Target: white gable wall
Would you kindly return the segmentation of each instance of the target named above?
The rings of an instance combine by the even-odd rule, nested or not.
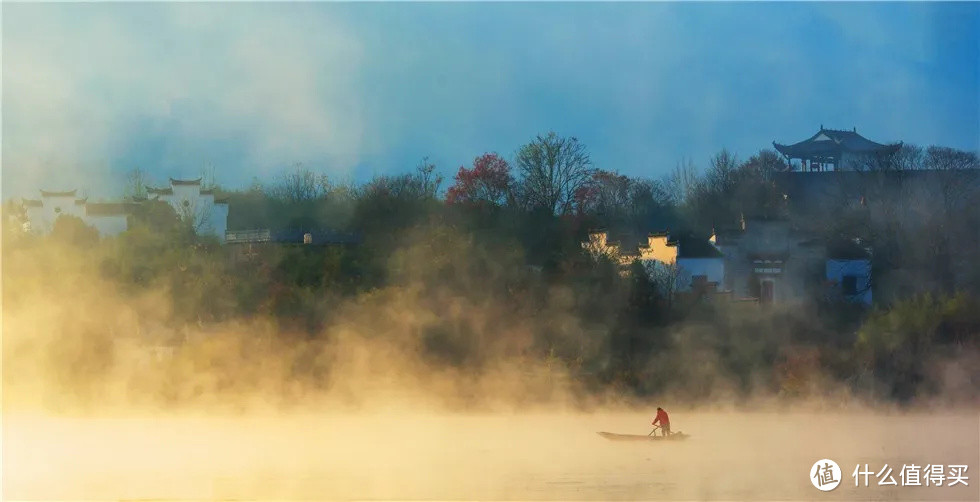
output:
[[[171,184],[171,193],[158,194],[156,198],[171,205],[181,218],[193,218],[198,233],[204,235],[213,235],[223,242],[227,228],[228,204],[224,202],[215,202],[213,193],[201,193],[200,184]],[[87,224],[94,227],[104,236],[118,235],[127,229],[127,214],[99,214],[89,215],[86,211],[86,204],[77,204],[75,195],[59,196],[46,196],[42,194],[40,206],[30,204],[26,208],[26,215],[32,232],[46,234],[51,232],[57,217],[63,214],[79,217]]]
[[[79,217],[84,219],[84,204],[76,204],[76,198],[74,195],[56,196],[49,196],[42,194],[40,200],[41,206],[30,205],[26,209],[26,217],[30,223],[30,227],[33,232],[40,234],[46,234],[51,232],[58,217],[63,214]]]
[[[43,212],[41,217],[43,221],[42,225],[45,229],[45,233],[49,232],[54,229],[54,224],[58,216],[63,214],[81,217],[83,216],[82,212],[83,206],[75,204],[76,197],[73,194],[68,196],[42,197],[42,205]]]
[[[202,235],[213,235],[223,242],[227,225],[228,207],[226,203],[216,203],[213,193],[201,193],[201,184],[177,184],[171,183],[171,193],[159,195],[158,199],[170,204],[181,219],[193,219],[193,223],[197,232]]]

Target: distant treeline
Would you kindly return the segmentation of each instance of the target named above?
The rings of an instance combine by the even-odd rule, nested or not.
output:
[[[348,318],[341,305],[376,301],[395,291],[411,291],[411,307],[432,318],[414,332],[421,355],[430,365],[479,369],[499,354],[490,349],[495,331],[526,325],[520,356],[560,361],[587,389],[614,389],[630,395],[669,395],[693,401],[712,398],[722,389],[734,396],[758,393],[802,397],[833,388],[869,397],[905,400],[948,392],[950,382],[940,368],[959,357],[975,357],[980,327],[980,261],[954,258],[979,255],[977,206],[920,204],[934,216],[913,224],[900,216],[911,201],[884,197],[873,202],[897,207],[869,213],[851,208],[818,220],[786,200],[775,179],[787,166],[777,153],[765,149],[743,161],[726,150],[714,155],[705,170],[686,162],[661,179],[635,178],[596,168],[581,141],[552,133],[535,138],[508,160],[493,152],[478,156],[447,182],[425,158],[406,174],[379,176],[362,185],[334,183],[318,170],[297,166],[243,190],[219,189],[229,200],[229,229],[329,229],[360,233],[362,244],[330,246],[267,245],[244,257],[241,249],[199,236],[164,203],[141,203],[131,216],[127,232],[105,240],[77,219],[59,217],[50,236],[38,237],[20,232],[17,207],[4,207],[4,299],[13,292],[6,260],[17,254],[26,256],[45,246],[59,246],[97,266],[99,275],[129,291],[157,288],[169,292],[173,325],[273,318],[283,337],[317,339]],[[654,230],[685,229],[706,237],[715,229],[736,227],[742,218],[806,219],[798,224],[823,237],[862,237],[889,268],[922,274],[921,289],[909,289],[905,298],[869,311],[850,305],[811,304],[787,308],[678,299],[637,263],[624,275],[616,264],[591,258],[580,246],[590,229],[603,228],[627,242]],[[977,154],[938,147],[923,149],[908,145],[873,168],[882,171],[918,169],[978,169]],[[499,314],[502,319],[479,325],[446,310],[460,303]],[[966,387],[975,396],[980,383],[977,365],[966,365]],[[955,197],[976,197],[976,190],[956,192]],[[934,280],[939,273],[955,275],[952,280]],[[876,263],[876,275],[889,273]]]

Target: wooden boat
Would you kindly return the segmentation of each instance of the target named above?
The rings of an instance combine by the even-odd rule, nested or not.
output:
[[[609,440],[622,441],[649,441],[672,440],[682,440],[690,437],[682,432],[678,431],[673,433],[668,436],[656,435],[643,435],[621,434],[606,432],[597,432],[597,434]]]

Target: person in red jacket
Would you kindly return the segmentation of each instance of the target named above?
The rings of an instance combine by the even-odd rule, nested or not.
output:
[[[663,437],[670,435],[670,424],[668,414],[662,408],[658,407],[656,417],[652,423],[655,427],[659,422]]]

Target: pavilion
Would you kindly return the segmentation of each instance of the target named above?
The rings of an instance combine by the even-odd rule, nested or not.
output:
[[[800,160],[799,171],[807,171],[853,170],[855,163],[865,159],[878,157],[894,153],[902,146],[901,142],[893,144],[883,144],[872,141],[858,134],[855,127],[852,131],[825,129],[822,124],[819,131],[809,139],[790,145],[785,145],[773,142],[775,149],[786,158],[791,170],[798,170],[793,163],[794,158]]]

